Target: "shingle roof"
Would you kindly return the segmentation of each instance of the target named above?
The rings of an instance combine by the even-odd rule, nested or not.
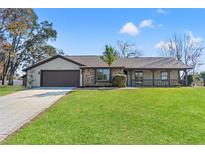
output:
[[[133,69],[135,68],[140,69],[171,69],[169,68],[176,69],[190,69],[191,67],[184,64],[178,61],[173,58],[161,57],[139,57],[135,58],[117,58],[117,60],[113,63],[111,67],[123,67]],[[84,65],[84,66],[81,67],[108,67],[108,65],[101,60],[100,56],[66,56],[67,58],[77,62]]]
[[[80,63],[84,65],[84,66],[81,67],[108,67],[108,65],[104,62],[101,60],[100,56],[66,56],[67,58]],[[112,65],[111,67],[123,67],[125,66],[121,63],[120,62],[118,58]]]
[[[178,61],[173,58],[161,57],[139,57],[135,58],[117,58],[117,60],[113,63],[111,67],[121,67],[129,69],[189,69],[193,68],[189,66],[182,63]],[[59,57],[76,64],[83,68],[87,67],[98,68],[108,67],[108,65],[104,62],[101,60],[100,56],[67,56],[57,55],[52,57],[51,57],[41,61],[23,70],[24,71],[26,71],[30,69],[45,63]]]

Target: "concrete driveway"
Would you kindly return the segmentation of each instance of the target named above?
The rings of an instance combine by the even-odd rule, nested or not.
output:
[[[21,91],[5,96],[1,96],[0,99],[0,141],[1,141],[7,137],[7,136],[15,131],[28,122],[40,113],[53,104],[59,99],[63,96],[70,91],[74,89],[75,88],[37,88]]]

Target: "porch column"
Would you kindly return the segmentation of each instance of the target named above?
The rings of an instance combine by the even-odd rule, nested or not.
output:
[[[168,82],[169,88],[171,84],[170,83],[170,74],[171,70],[168,70]]]
[[[132,75],[132,70],[128,73],[130,73],[130,86],[132,87],[133,86]]]
[[[185,70],[185,86],[188,86],[188,79],[187,74],[187,70],[185,68],[184,72]]]
[[[152,78],[153,88],[155,85],[155,76],[154,72],[156,71],[152,70]]]
[[[83,85],[83,69],[80,69],[80,87],[84,86]]]
[[[178,70],[178,82],[180,82],[180,70]]]

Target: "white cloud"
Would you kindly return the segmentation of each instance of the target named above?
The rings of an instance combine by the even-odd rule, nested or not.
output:
[[[125,34],[123,33],[128,34],[130,34],[128,35],[134,36],[138,35],[140,31],[139,30],[137,26],[133,23],[132,22],[128,22],[124,24],[120,31],[120,33]]]
[[[158,42],[155,46],[155,48],[159,49],[163,49],[161,48],[165,49],[169,49],[171,46],[173,49],[177,47],[176,46],[173,41],[173,43],[172,43],[169,41],[162,41]],[[190,45],[193,44],[201,43],[203,41],[201,37],[195,37],[192,33],[191,31],[187,31],[186,33],[189,37]]]
[[[159,49],[163,46],[165,42],[163,41],[158,42],[155,46],[155,48]]]
[[[164,41],[162,41],[158,42],[155,46],[155,48],[160,49],[164,47],[168,48],[169,47],[169,43],[168,43]]]
[[[148,28],[154,27],[153,20],[149,19],[146,19],[142,21],[139,25],[140,29],[141,28],[150,27]]]
[[[161,41],[159,42],[155,45],[155,48],[160,49],[168,49],[166,50],[170,49],[171,46],[173,49],[177,47],[176,46],[174,43],[163,41]]]
[[[202,38],[200,37],[195,37],[191,31],[187,31],[187,34],[190,38],[191,43],[195,43],[193,44],[197,43],[201,43],[202,42]]]
[[[152,28],[154,27],[159,28],[163,26],[162,24],[154,25],[154,24],[153,20],[149,19],[144,19],[146,20],[141,21],[139,25],[140,26],[135,25],[133,22],[129,22],[125,23],[121,29],[120,28],[120,33],[123,34],[127,34],[133,36],[135,36],[139,34],[140,32],[140,27],[141,29],[144,28]]]
[[[157,12],[163,14],[168,13],[163,9],[157,9]]]

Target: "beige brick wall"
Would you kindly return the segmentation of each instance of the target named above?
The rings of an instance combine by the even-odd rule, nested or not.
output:
[[[87,69],[83,69],[82,73],[84,74],[82,74],[83,78],[83,86],[95,86],[95,69],[91,68],[85,68]]]
[[[172,70],[170,73],[170,79],[178,79],[178,70]]]

